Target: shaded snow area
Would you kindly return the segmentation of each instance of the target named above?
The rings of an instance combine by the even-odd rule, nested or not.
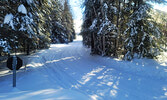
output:
[[[159,57],[159,60],[146,59],[135,59],[131,62],[127,61],[123,61],[107,57],[93,56],[89,55],[91,51],[83,46],[82,47],[81,36],[72,43],[66,44],[55,44],[51,45],[51,48],[47,50],[43,50],[38,53],[34,55],[29,56],[29,58],[26,70],[22,69],[17,72],[17,88],[12,89],[12,77],[11,72],[7,71],[6,73],[0,74],[0,100],[53,100],[57,99],[88,100],[167,100],[167,62],[163,58],[167,57],[167,53],[163,53],[163,57]]]

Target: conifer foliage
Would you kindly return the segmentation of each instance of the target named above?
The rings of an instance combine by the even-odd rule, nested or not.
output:
[[[152,10],[153,10],[151,5],[147,2],[143,0],[85,0],[84,5],[85,9],[84,14],[84,22],[82,27],[82,31],[81,33],[83,37],[83,42],[86,46],[91,47],[92,54],[99,54],[103,56],[107,56],[122,57],[122,55],[125,60],[129,60],[133,59],[137,54],[137,57],[141,58],[142,57],[148,57],[152,58],[158,55],[161,49],[161,47],[165,44],[161,44],[159,41],[163,35],[162,31],[159,28],[156,23],[151,14]],[[162,3],[166,3],[166,1],[164,0],[150,0],[150,2]]]
[[[72,15],[70,9],[70,7],[67,0],[63,1],[57,0],[1,0],[0,3],[0,11],[1,9],[0,16],[0,53],[4,52],[8,53],[16,51],[15,50],[27,52],[27,54],[29,54],[31,50],[46,48],[50,47],[50,43],[65,43],[70,42],[74,39],[75,35],[75,32],[73,28],[73,22]]]

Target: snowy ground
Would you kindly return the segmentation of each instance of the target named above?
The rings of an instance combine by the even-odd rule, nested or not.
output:
[[[68,44],[61,44],[51,45],[51,48],[47,50],[43,50],[36,54],[32,56],[30,56],[27,67],[27,70],[21,69],[17,74],[17,88],[12,89],[12,79],[11,72],[7,72],[0,76],[0,100],[53,100],[57,99],[88,100],[135,100],[167,100],[167,54],[163,52],[163,57],[160,55],[158,60],[146,59],[136,59],[130,62],[128,61],[121,61],[117,59],[108,58],[108,57],[93,56],[89,56],[90,50],[82,46],[81,37],[77,37],[79,38],[72,43]]]

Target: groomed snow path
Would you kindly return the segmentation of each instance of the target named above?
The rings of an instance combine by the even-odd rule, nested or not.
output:
[[[88,49],[82,45],[82,39],[79,35],[78,37],[73,43],[65,44],[55,44],[51,45],[51,48],[47,50],[43,50],[36,54],[29,57],[29,62],[26,70],[22,69],[17,72],[17,88],[12,88],[12,78],[11,71],[10,73],[0,77],[0,100],[54,100],[58,99],[87,100],[167,100],[167,63],[161,63],[154,60],[148,59],[136,59],[130,62],[128,61],[123,61],[106,57],[94,56],[89,55],[90,53],[90,49]]]

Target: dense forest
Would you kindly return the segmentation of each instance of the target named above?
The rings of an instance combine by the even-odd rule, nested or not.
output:
[[[75,32],[73,26],[73,20],[71,11],[68,0],[15,0],[1,0],[0,3],[0,34],[0,54],[2,55],[7,53],[18,52],[25,52],[28,54],[33,50],[45,48],[49,47],[51,43],[67,43],[72,41],[75,37]]]
[[[167,17],[165,12],[154,10],[150,3],[165,3],[167,2],[164,0],[104,0],[83,0],[84,14],[83,12],[84,18],[81,34],[83,37],[83,44],[91,48],[91,54],[96,54],[104,56],[120,57],[126,60],[130,60],[136,57],[140,58],[145,57],[153,58],[160,54],[161,51],[166,50],[167,40]],[[73,27],[74,25],[70,6],[68,0],[1,0],[0,3],[0,42],[0,55],[7,54],[14,52],[25,52],[28,54],[32,51],[37,49],[48,48],[51,43],[65,43],[72,42],[75,37],[75,31]]]
[[[105,56],[120,57],[126,60],[130,60],[136,57],[140,58],[145,57],[153,58],[160,54],[160,52],[164,50],[166,45],[167,39],[166,40],[167,32],[167,14],[153,9],[151,3],[155,3],[164,4],[167,2],[164,0],[84,0],[84,19],[82,27],[83,44],[91,48],[91,53],[100,55]]]

